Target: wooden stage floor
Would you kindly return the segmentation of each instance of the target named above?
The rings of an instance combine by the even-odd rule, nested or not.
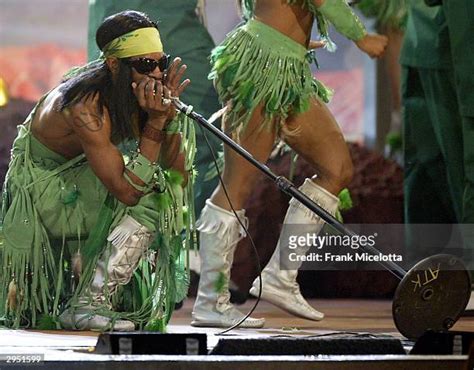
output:
[[[405,339],[397,330],[392,319],[390,300],[359,299],[319,299],[308,301],[317,309],[325,313],[326,317],[321,321],[315,322],[295,317],[266,302],[261,301],[252,315],[257,318],[263,317],[267,320],[263,329],[234,329],[228,335],[243,337],[266,337],[286,335],[300,337],[339,332],[385,334],[401,339]],[[0,348],[22,346],[30,347],[40,346],[56,348],[61,347],[85,347],[94,346],[95,339],[99,334],[95,332],[64,331],[0,330]],[[210,349],[214,346],[222,329],[218,328],[198,328],[190,326],[192,307],[195,299],[187,299],[181,309],[175,311],[168,327],[168,333],[208,333],[208,342]],[[452,330],[474,331],[474,317],[460,318]],[[236,306],[243,312],[250,310],[255,301],[249,300],[243,305]],[[56,342],[55,336],[63,338],[67,337],[67,341]],[[37,338],[43,338],[45,341],[37,342]],[[32,338],[31,342],[28,338]]]
[[[314,322],[294,317],[266,302],[261,301],[252,316],[257,317],[264,317],[266,321],[265,327],[261,329],[236,329],[224,336],[217,335],[223,330],[218,328],[195,328],[190,326],[193,299],[187,299],[183,307],[175,312],[168,328],[169,333],[207,333],[208,349],[212,349],[217,343],[220,338],[263,338],[288,336],[302,338],[337,333],[356,334],[369,333],[375,336],[384,334],[403,339],[397,331],[391,316],[391,300],[332,299],[310,300],[312,305],[326,314],[325,320],[318,322]],[[92,354],[99,333],[92,332],[0,330],[0,355],[10,353],[44,353],[46,361],[50,358],[51,363],[76,360],[75,365],[69,369],[80,368],[81,360],[93,361],[103,355]],[[463,331],[474,331],[474,317],[460,319],[453,329]],[[442,367],[444,368],[464,368],[462,364],[467,361],[467,356],[450,357],[456,367]],[[254,300],[248,300],[245,305],[238,306],[241,311],[246,312],[253,306]],[[404,349],[409,350],[413,343],[403,340]],[[176,363],[177,368],[187,368],[181,364]],[[142,360],[139,368],[145,368]],[[417,369],[426,368],[418,365]],[[162,363],[155,359],[157,364]],[[44,369],[50,369],[47,365]],[[201,368],[195,366],[190,368]],[[203,356],[208,358],[213,356]]]
[[[261,300],[251,317],[264,318],[267,320],[263,329],[236,329],[228,333],[237,336],[262,336],[269,337],[274,335],[309,336],[334,332],[386,334],[397,338],[404,339],[402,335],[398,332],[392,319],[391,300],[359,299],[317,299],[308,301],[312,306],[325,313],[325,317],[322,321],[316,322],[298,318],[289,314],[273,305]],[[170,323],[169,332],[194,332],[207,333],[209,346],[211,347],[219,339],[215,335],[223,330],[218,328],[195,328],[190,326],[192,306],[195,300],[187,299],[180,310],[176,311]],[[474,316],[460,319],[453,328],[453,330],[466,331],[474,331]],[[247,313],[251,308],[256,300],[249,300],[243,305],[237,306],[241,312]]]

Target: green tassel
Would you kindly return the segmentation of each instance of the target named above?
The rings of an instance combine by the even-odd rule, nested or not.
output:
[[[347,188],[344,188],[339,194],[338,196],[339,200],[339,208],[341,211],[345,211],[351,209],[353,206],[353,202],[351,197],[350,192]]]
[[[101,254],[106,243],[105,243],[113,218],[113,213],[116,206],[115,198],[110,194],[108,194],[107,198],[102,206],[97,219],[98,221],[92,230],[84,246],[81,251],[84,266],[86,266],[95,260],[96,256]]]
[[[4,256],[3,255],[4,240],[3,231],[3,227],[1,221],[0,222],[0,257]]]
[[[183,175],[178,171],[170,169],[166,171],[166,175],[165,176],[167,181],[170,185],[177,186],[181,185],[183,183],[184,179]]]
[[[313,88],[317,91],[318,95],[325,103],[329,103],[334,95],[334,91],[323,84],[321,81],[317,80],[313,80],[312,83]]]
[[[230,62],[231,56],[229,55],[223,55],[215,59],[214,69],[219,73],[221,73],[228,65],[229,60]]]
[[[296,102],[296,106],[295,109],[297,113],[301,113],[305,112],[309,109],[310,105],[310,101],[309,97],[305,96],[303,97],[299,97]]]
[[[70,205],[75,204],[80,194],[78,190],[74,190],[66,194],[66,195],[62,200],[63,204],[68,205]]]
[[[279,111],[280,107],[281,107],[279,99],[275,96],[272,96],[270,100],[267,102],[266,107],[266,111],[270,113],[271,114],[273,114]],[[308,108],[309,106],[309,98],[308,100]]]
[[[394,132],[387,134],[386,139],[385,141],[389,148],[390,153],[394,153],[401,150],[403,145],[402,137],[400,133],[398,132]]]
[[[245,81],[240,85],[239,90],[237,96],[239,101],[243,104],[245,108],[250,109],[252,108],[253,100],[254,85],[252,81],[246,80],[248,81]]]
[[[60,328],[60,326],[57,320],[53,317],[50,315],[44,314],[40,316],[36,329],[41,330],[55,330]]]
[[[156,198],[157,208],[160,209],[166,209],[170,208],[172,204],[172,200],[169,194],[165,192],[166,193],[163,193],[157,194]]]
[[[289,105],[293,104],[297,97],[295,92],[293,88],[291,88],[291,87],[287,90],[285,99],[283,103],[281,104],[285,105],[287,104]]]
[[[183,255],[177,262],[176,260],[175,273],[176,288],[175,299],[176,302],[180,302],[186,298],[189,288],[190,281],[189,280],[189,275],[185,268],[184,263],[184,252]]]
[[[351,209],[353,206],[353,202],[351,197],[350,192],[347,188],[344,188],[339,194],[338,196],[339,200],[339,206],[337,210],[336,211],[335,217],[338,221],[342,223],[344,221],[342,216],[341,211],[345,211]]]
[[[223,55],[226,49],[226,47],[225,45],[222,45],[215,47],[212,51],[210,59],[212,64],[213,64],[214,66],[218,59],[220,59]]]
[[[218,276],[214,284],[214,286],[215,292],[219,293],[223,293],[224,290],[226,285],[227,279],[226,275],[221,271]]]
[[[237,73],[238,68],[238,64],[231,64],[233,65],[229,65],[227,69],[222,73],[222,85],[224,89],[226,89],[231,85],[234,80]]]
[[[165,333],[166,331],[166,324],[163,319],[151,319],[145,326],[145,330],[148,331]]]

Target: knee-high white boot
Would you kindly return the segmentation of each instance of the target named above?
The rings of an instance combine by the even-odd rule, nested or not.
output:
[[[298,270],[281,270],[280,265],[280,250],[282,239],[281,237],[270,260],[261,273],[263,290],[262,291],[261,298],[274,304],[284,310],[297,316],[316,321],[324,319],[324,314],[311,307],[301,294],[299,285],[296,281]],[[323,220],[300,203],[300,202],[293,198],[290,203],[284,222],[285,225],[289,224],[300,225],[314,225],[312,233],[318,233],[324,224]],[[320,206],[333,215],[335,214],[338,206],[338,198],[309,179],[306,179],[304,183],[299,189]],[[259,290],[259,280],[257,276],[253,283],[250,292],[253,296],[258,296]],[[299,246],[298,251],[305,254],[309,248],[305,251]],[[300,261],[298,268],[302,265]]]
[[[196,227],[200,232],[200,250],[201,268],[198,292],[192,314],[191,326],[210,327],[231,327],[245,316],[230,303],[229,283],[232,264],[235,250],[239,241],[245,236],[245,232],[233,213],[219,207],[207,200]],[[240,327],[258,328],[264,326],[264,319],[247,318]],[[244,209],[237,212],[240,219],[247,223]]]
[[[83,299],[86,303],[83,307],[67,309],[60,317],[60,321],[64,329],[81,330],[100,330],[131,331],[136,327],[130,320],[117,320],[112,324],[112,319],[93,313],[96,306],[107,304],[105,290],[109,295],[113,294],[118,286],[128,284],[140,260],[147,250],[152,240],[152,233],[130,216],[125,216],[106,239],[112,243],[110,253],[104,253],[98,261],[93,280],[89,289],[89,296]]]

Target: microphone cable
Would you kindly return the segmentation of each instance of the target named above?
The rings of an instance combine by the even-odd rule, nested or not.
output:
[[[250,310],[238,321],[235,324],[216,334],[216,336],[224,335],[229,332],[239,327],[246,319],[250,317],[255,310],[261,300],[262,288],[261,266],[257,249],[255,243],[244,222],[239,217],[233,205],[224,182],[222,176],[219,166],[216,154],[210,143],[205,131],[200,123],[198,121],[198,125],[207,145],[209,151],[213,159],[214,165],[216,169],[219,180],[231,209],[239,224],[243,228],[251,243],[253,252],[256,257],[256,263],[259,281],[259,293],[254,304]],[[172,100],[177,109],[189,117],[194,108],[190,105],[186,105],[177,98],[172,98]],[[213,123],[208,121],[209,125]]]

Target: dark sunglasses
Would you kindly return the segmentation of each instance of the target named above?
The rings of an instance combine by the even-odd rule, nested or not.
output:
[[[128,65],[134,68],[138,73],[143,74],[148,74],[154,71],[157,67],[163,72],[168,68],[170,59],[170,55],[165,54],[158,60],[147,58],[141,58],[130,60],[132,59],[125,59],[124,62]]]

